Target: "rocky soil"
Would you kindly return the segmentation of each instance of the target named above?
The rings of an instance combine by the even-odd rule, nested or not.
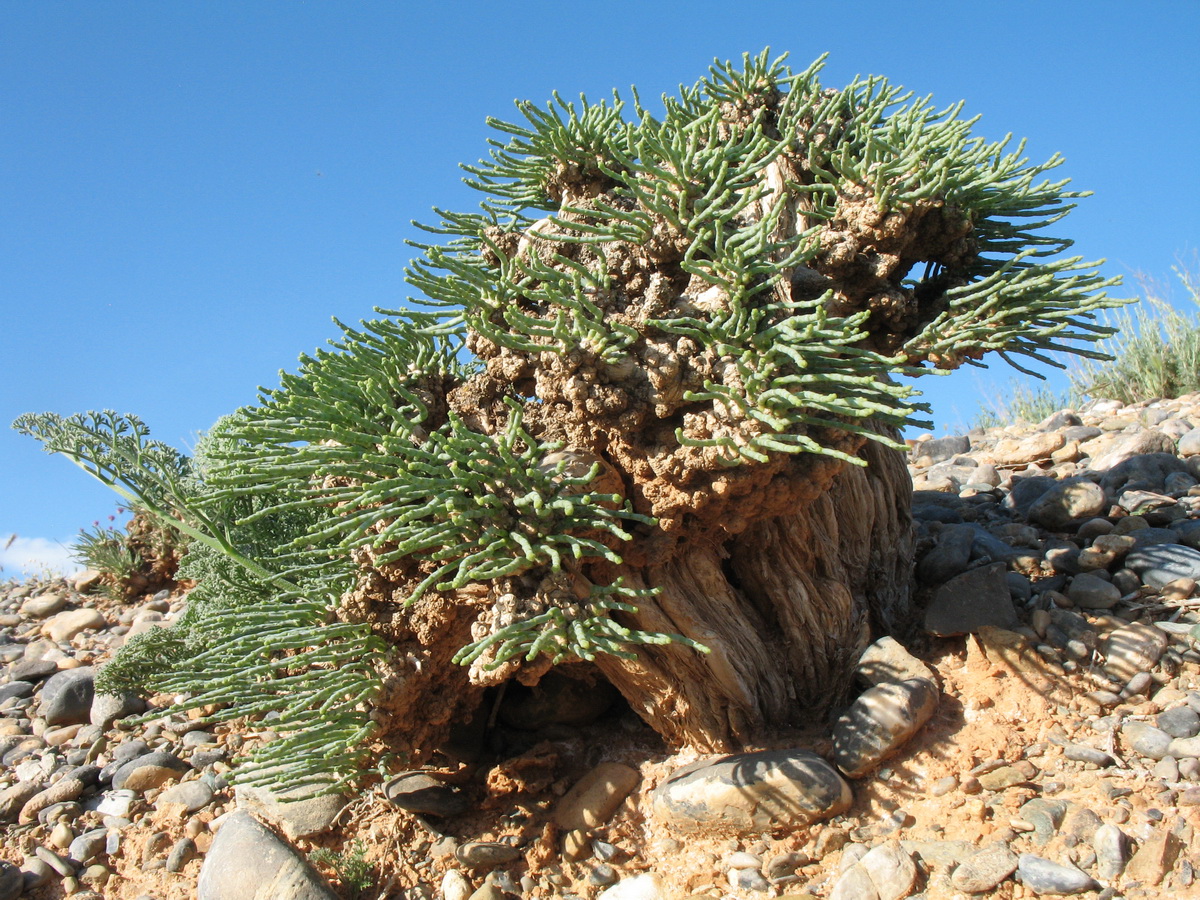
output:
[[[600,683],[550,676],[536,692],[514,686],[492,698],[478,728],[466,728],[434,768],[395,776],[360,795],[300,802],[231,786],[231,760],[271,736],[269,721],[230,728],[171,712],[172,697],[151,698],[151,721],[132,725],[124,717],[143,710],[132,698],[96,697],[93,674],[131,632],[169,622],[186,605],[186,595],[161,593],[120,604],[95,591],[92,577],[0,586],[0,898],[119,898],[125,900],[357,898],[601,898],[605,900],[800,897],[856,900],[1077,895],[1108,898],[1200,897],[1200,641],[1200,395],[1133,406],[1104,402],[1039,423],[913,442],[910,459],[920,543],[916,572],[925,614],[921,636],[876,642],[859,665],[864,692],[835,722],[779,733],[754,752],[716,760],[673,754]]]

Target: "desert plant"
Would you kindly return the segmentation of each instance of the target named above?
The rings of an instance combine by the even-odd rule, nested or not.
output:
[[[156,688],[190,692],[189,705],[225,702],[227,716],[278,707],[280,681],[316,689],[311,740],[293,716],[274,764],[313,775],[295,756],[320,745],[346,776],[365,745],[367,711],[388,739],[417,758],[434,751],[452,723],[475,711],[485,687],[515,677],[532,684],[557,660],[589,660],[670,743],[728,749],[838,703],[871,632],[902,632],[912,625],[910,486],[896,429],[922,416],[913,388],[896,380],[976,362],[989,351],[1054,364],[1054,350],[1096,355],[1088,346],[1108,333],[1092,314],[1114,304],[1093,264],[1063,254],[1071,242],[1044,233],[1082,196],[1041,177],[1062,160],[1030,165],[1018,148],[974,137],[958,103],[941,111],[875,76],[834,91],[819,85],[820,61],[799,74],[765,54],[722,65],[653,114],[639,102],[517,104],[524,123],[490,122],[504,137],[468,175],[486,197],[476,213],[445,212],[409,273],[426,311],[386,311],[311,357],[223,425],[200,465],[152,444],[132,417],[23,417],[16,425],[176,523],[191,538],[202,595],[179,632],[154,636],[164,647],[130,647],[112,667]],[[335,707],[347,730],[328,731]]]
[[[1055,392],[1044,386],[1034,388],[1012,380],[1007,392],[992,398],[981,408],[972,425],[979,428],[1001,427],[1015,423],[1036,424],[1051,415],[1072,405],[1073,391]]]
[[[110,526],[102,526],[96,521],[92,530],[82,529],[72,548],[74,558],[82,564],[110,578],[112,586],[116,586],[121,597],[125,591],[119,586],[142,567],[143,561],[129,545],[125,534]]]
[[[1109,318],[1114,334],[1101,346],[1112,359],[1108,361],[1086,361],[1071,373],[1072,389],[1079,394],[1099,399],[1112,399],[1127,403],[1177,397],[1200,390],[1200,320],[1195,309],[1190,316],[1177,309],[1167,298],[1169,292],[1148,279],[1142,278],[1143,300],[1133,311],[1121,309]],[[1200,276],[1181,267],[1174,270],[1190,301],[1200,310]]]
[[[309,855],[309,859],[314,863],[332,870],[338,883],[346,890],[351,898],[358,896],[374,884],[374,876],[372,867],[366,856],[366,846],[357,839],[348,847],[339,852],[323,847],[314,849]]]

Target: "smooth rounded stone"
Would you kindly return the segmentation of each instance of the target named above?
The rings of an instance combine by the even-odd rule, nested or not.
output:
[[[485,883],[470,895],[469,900],[506,900],[506,892],[496,885],[489,883]]]
[[[1186,705],[1162,711],[1156,718],[1156,726],[1176,738],[1189,738],[1200,734],[1200,714]]]
[[[40,694],[40,713],[49,725],[89,724],[91,706],[94,696],[95,668],[85,666],[61,671],[47,679]]]
[[[35,848],[35,854],[59,875],[65,877],[74,875],[75,871],[74,864],[69,861],[50,849],[44,846],[39,846]]]
[[[1129,858],[1130,844],[1128,836],[1116,825],[1108,823],[1097,829],[1092,841],[1097,860],[1097,876],[1104,880],[1112,880],[1122,873]]]
[[[1093,878],[1073,866],[1059,864],[1032,854],[1022,853],[1018,859],[1017,876],[1026,887],[1038,894],[1075,894],[1100,887]]]
[[[485,868],[500,865],[514,861],[522,855],[518,847],[505,843],[485,841],[471,841],[461,845],[454,850],[454,857],[461,863],[469,868]]]
[[[67,857],[78,863],[88,863],[92,861],[105,851],[108,831],[106,828],[98,828],[86,832],[76,837],[71,841],[67,850]]]
[[[186,749],[206,748],[210,748],[217,743],[217,737],[211,733],[200,730],[186,732],[181,739],[181,746]]]
[[[24,889],[24,875],[18,867],[6,861],[0,861],[0,900],[13,900],[21,895]]]
[[[978,851],[966,859],[952,872],[951,881],[955,889],[970,893],[984,893],[993,889],[1016,871],[1018,866],[1018,857],[1004,843],[995,843]]]
[[[1108,503],[1104,490],[1096,483],[1082,479],[1061,482],[1044,493],[1030,506],[1027,516],[1030,521],[1037,523],[1052,531],[1065,530],[1078,520],[1088,519],[1107,511]]]
[[[641,781],[641,773],[630,767],[616,762],[605,762],[599,764],[580,779],[556,804],[553,815],[554,822],[565,831],[593,828],[603,825],[613,816],[620,805]]]
[[[761,873],[753,869],[746,868],[744,869],[731,869],[727,876],[729,886],[735,889],[748,890],[759,892],[768,892],[772,886]],[[611,867],[605,866],[611,873]],[[612,877],[615,881],[615,871]]]
[[[2,761],[3,765],[16,768],[22,762],[46,747],[46,742],[40,737],[30,735],[23,738],[10,749],[4,753]]]
[[[661,879],[658,875],[651,873],[644,873],[621,881],[599,894],[597,900],[662,900],[665,896]]]
[[[202,780],[197,779],[180,783],[162,792],[157,799],[156,805],[160,808],[166,804],[179,804],[189,813],[193,813],[205,807],[212,801],[214,794],[212,787]]]
[[[32,696],[34,689],[34,683],[23,681],[11,681],[8,683],[0,686],[0,702],[14,697],[19,698],[23,698]]]
[[[472,884],[461,871],[456,869],[451,869],[444,874],[441,883],[441,893],[443,900],[469,900],[473,892]]]
[[[899,750],[931,717],[938,704],[939,690],[933,682],[922,677],[903,681],[879,684],[865,691],[834,723],[832,759],[849,778],[859,777]]]
[[[35,856],[27,856],[21,866],[24,878],[24,885],[26,892],[30,892],[49,883],[56,873],[45,861]]]
[[[236,810],[226,816],[211,845],[200,871],[196,896],[197,900],[338,900],[337,895],[316,871],[302,854],[244,810]]]
[[[95,694],[89,713],[90,724],[107,729],[117,720],[127,716],[139,714],[145,711],[146,705],[143,699],[132,693],[118,694]]]
[[[894,637],[884,636],[870,645],[860,658],[856,670],[856,676],[873,685],[889,682],[899,682],[914,678],[924,678],[936,684],[932,670],[908,651]]]
[[[1157,760],[1162,759],[1167,754],[1173,739],[1170,735],[1153,726],[1143,722],[1125,722],[1122,726],[1121,733],[1124,740],[1129,747],[1142,756]]]
[[[1195,758],[1200,757],[1200,735],[1188,738],[1176,738],[1171,740],[1167,751],[1169,755],[1181,760],[1188,758]]]
[[[0,824],[10,824],[16,822],[20,812],[27,802],[42,791],[42,786],[39,782],[21,781],[0,792]]]
[[[1106,660],[1104,670],[1122,682],[1127,682],[1140,672],[1152,670],[1156,665],[1168,646],[1169,640],[1161,630],[1149,625],[1134,623],[1116,628],[1101,642],[1100,649]]]
[[[1189,577],[1200,582],[1200,550],[1178,544],[1159,544],[1135,548],[1126,556],[1125,565],[1140,576],[1144,583],[1156,588],[1160,588],[1177,579]]]
[[[421,772],[409,772],[396,776],[384,784],[383,791],[385,798],[396,807],[413,813],[440,816],[456,816],[467,809],[467,801],[456,788]]]
[[[97,767],[79,767],[69,772],[44,790],[30,798],[21,809],[18,818],[18,824],[29,824],[37,819],[40,812],[52,804],[75,800],[85,789],[99,771]]]
[[[195,855],[197,850],[196,844],[189,837],[182,837],[176,841],[167,857],[165,868],[169,873],[179,873]]]
[[[731,755],[711,760],[701,760],[676,770],[655,789],[651,796],[652,807],[657,816],[681,831],[714,830],[737,833],[759,833],[783,827],[798,827],[843,813],[853,801],[850,786],[830,763],[813,753],[801,750],[776,750]]]
[[[238,806],[253,811],[283,831],[288,839],[295,840],[330,831],[347,802],[347,796],[337,794],[305,798],[303,788],[279,792],[274,792],[264,788],[238,786],[235,792]]]
[[[18,681],[28,681],[36,683],[58,672],[58,666],[53,660],[41,659],[23,659],[10,666],[8,672],[11,680]]]
[[[1065,816],[1067,808],[1067,803],[1063,801],[1049,801],[1038,796],[1021,805],[1018,816],[1034,826],[1034,833],[1033,840],[1036,845],[1042,846],[1049,842],[1055,835]]]
[[[1174,782],[1179,780],[1179,771],[1178,762],[1175,757],[1168,755],[1159,760],[1151,770],[1153,776],[1167,782]]]
[[[1048,459],[1053,452],[1063,447],[1067,441],[1060,432],[1044,432],[1031,434],[1019,439],[1004,439],[999,441],[991,452],[996,464],[1005,466],[1026,464]]]
[[[1186,519],[1170,524],[1170,530],[1176,533],[1179,544],[1195,549],[1200,549],[1200,519]]]
[[[20,606],[20,613],[23,617],[42,619],[57,613],[66,606],[67,598],[65,594],[55,593],[45,593],[28,599]]]
[[[922,585],[930,587],[939,585],[962,573],[968,566],[975,537],[975,530],[971,525],[948,525],[942,529],[933,548],[921,558],[916,568],[917,578]]]
[[[981,774],[977,776],[980,784],[984,789],[992,791],[1001,791],[1022,784],[1029,783],[1037,774],[1037,770],[1028,760],[1023,760],[1014,765],[1005,765]]]
[[[1167,435],[1151,430],[1129,435],[1112,450],[1093,459],[1089,467],[1096,472],[1102,472],[1101,485],[1110,496],[1115,496],[1126,490],[1139,490],[1158,491],[1162,490],[1166,476],[1172,472],[1188,470],[1187,464],[1176,456],[1174,442]]]
[[[102,614],[96,610],[87,607],[59,612],[45,622],[42,627],[42,633],[51,640],[58,642],[69,642],[76,636],[85,631],[102,629],[107,626],[107,622]]]
[[[971,448],[971,442],[969,437],[964,435],[951,435],[940,438],[935,438],[919,442],[913,446],[910,452],[915,465],[930,465],[949,460],[958,455],[968,453]]]
[[[1121,597],[1120,590],[1110,582],[1090,573],[1084,572],[1074,576],[1066,593],[1068,597],[1076,606],[1091,609],[1110,609],[1118,603]]]
[[[879,900],[875,886],[866,870],[856,864],[852,864],[846,870],[842,872],[829,895],[829,900]]]
[[[158,787],[172,779],[176,779],[189,769],[188,765],[177,757],[165,751],[155,751],[133,759],[119,767],[114,774],[112,780],[112,788],[140,791]]]
[[[1007,564],[999,562],[972,570],[952,578],[938,589],[925,612],[924,627],[927,632],[944,637],[972,633],[985,626],[1011,627],[1018,621],[1005,576]]]
[[[1112,765],[1116,762],[1108,753],[1085,745],[1070,743],[1063,746],[1064,757],[1071,760],[1095,765],[1104,768]]]
[[[910,894],[918,878],[918,869],[911,855],[903,849],[898,841],[890,841],[870,849],[856,864],[867,873],[879,900],[900,900]]]

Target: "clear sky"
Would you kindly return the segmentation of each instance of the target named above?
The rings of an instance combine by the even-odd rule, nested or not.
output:
[[[824,83],[839,88],[858,74],[881,74],[945,105],[963,98],[985,137],[1025,136],[1035,162],[1061,151],[1074,188],[1096,192],[1058,227],[1088,259],[1106,257],[1105,274],[1168,276],[1177,257],[1195,247],[1200,136],[1200,2],[1176,2],[805,2],[437,2],[84,2],[24,3],[0,2],[0,423],[26,412],[110,408],[143,416],[159,438],[186,449],[217,417],[255,399],[255,389],[336,334],[331,315],[351,323],[404,301],[410,219],[432,220],[431,207],[475,208],[455,164],[485,155],[486,115],[514,118],[513,99],[547,100],[553,90],[597,99],[633,84],[648,98],[696,81],[712,61],[772,47],[799,69],[828,51]],[[5,426],[0,429],[0,547],[14,533],[1,578],[115,510],[116,496]],[[940,433],[969,425],[980,405],[1005,391],[1014,373],[998,360],[991,367],[923,381]]]

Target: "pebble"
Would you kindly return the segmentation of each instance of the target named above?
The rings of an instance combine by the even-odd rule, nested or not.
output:
[[[6,861],[0,861],[0,900],[14,900],[21,895],[24,889],[24,875],[18,867]]]
[[[1097,874],[1099,878],[1107,881],[1118,877],[1123,871],[1128,860],[1130,843],[1127,835],[1116,825],[1110,823],[1103,825],[1096,830],[1092,843],[1097,860]]]
[[[458,815],[466,810],[467,802],[458,789],[423,773],[411,772],[396,776],[384,784],[383,791],[385,798],[394,805],[409,812],[443,817]]]
[[[91,706],[93,700],[95,669],[86,666],[62,671],[52,676],[43,684],[40,696],[41,715],[49,725],[85,724],[89,722]]]
[[[226,817],[216,835],[200,869],[195,900],[254,900],[267,897],[291,900],[338,900],[337,895],[312,867],[302,854],[244,810],[236,810]]]
[[[178,784],[162,792],[155,803],[161,808],[164,804],[181,804],[188,813],[196,812],[209,804],[214,796],[214,791],[204,780],[194,780]]]
[[[630,767],[616,762],[606,762],[598,765],[577,782],[556,804],[553,814],[554,822],[563,830],[594,828],[604,824],[610,819],[624,800],[637,786],[641,780],[640,772]]]
[[[469,868],[484,868],[491,867],[514,861],[522,855],[519,848],[509,844],[487,841],[470,841],[459,846],[454,852],[455,858],[461,863]]]
[[[1004,843],[995,843],[973,854],[954,870],[951,881],[956,889],[969,893],[984,893],[993,889],[1017,870],[1018,858]]]
[[[1019,856],[1017,876],[1026,887],[1038,894],[1074,894],[1095,889],[1099,887],[1093,878],[1075,867],[1054,862],[1032,854],[1024,853]]]
[[[852,799],[851,788],[832,765],[817,755],[804,750],[780,750],[740,754],[698,761],[674,771],[651,794],[651,805],[656,815],[679,831],[711,830],[741,833],[757,833],[788,827],[800,827],[814,821],[838,815],[850,806]]]
[[[859,778],[897,752],[928,720],[937,708],[939,692],[935,683],[922,677],[898,682],[885,682],[867,690],[835,722],[833,728],[833,760],[847,777]]]

